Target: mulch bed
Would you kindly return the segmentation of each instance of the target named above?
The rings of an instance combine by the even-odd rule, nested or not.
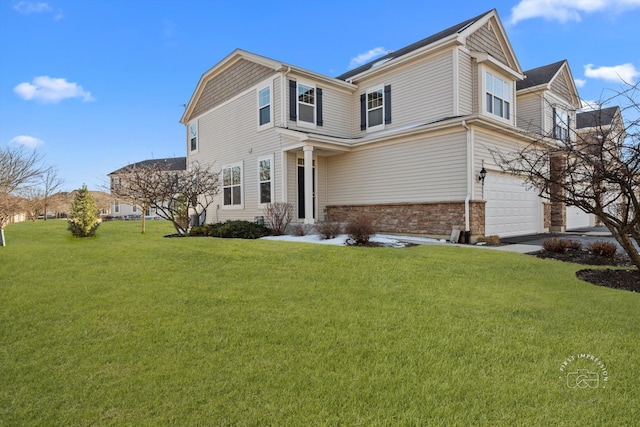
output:
[[[543,250],[532,254],[540,258],[554,259],[567,262],[571,262],[586,265],[593,265],[623,267],[630,267],[630,270],[598,269],[584,269],[576,272],[576,277],[581,280],[600,286],[635,292],[640,292],[640,271],[634,267],[626,256],[617,255],[614,259],[594,255],[584,250],[570,250],[560,253]]]

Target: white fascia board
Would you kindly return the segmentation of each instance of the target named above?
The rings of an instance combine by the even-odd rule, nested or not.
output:
[[[497,60],[492,56],[484,52],[480,52],[472,51],[471,54],[472,58],[476,59],[477,62],[480,63],[486,62],[497,68],[501,70],[506,74],[512,77],[517,80],[524,80],[524,75],[520,72],[516,71]]]

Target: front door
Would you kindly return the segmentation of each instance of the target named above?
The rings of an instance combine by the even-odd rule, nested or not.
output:
[[[303,220],[306,216],[305,213],[305,194],[304,159],[299,158],[298,161],[298,172],[297,176],[298,194],[298,218]],[[313,162],[313,179],[312,186],[314,190],[312,195],[313,203],[313,217],[315,220],[315,205],[315,190],[316,186],[315,177],[315,159]]]

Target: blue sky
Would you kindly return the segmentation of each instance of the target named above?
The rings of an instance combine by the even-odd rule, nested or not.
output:
[[[607,90],[620,88],[620,76],[630,83],[640,81],[640,0],[516,0],[439,2],[398,0],[392,1],[240,2],[206,0],[0,0],[0,146],[19,145],[36,148],[59,172],[68,191],[86,184],[93,190],[107,183],[107,174],[127,164],[147,159],[186,155],[185,132],[179,120],[201,75],[236,48],[242,49],[334,77],[383,52],[398,49],[496,7],[523,70],[568,59],[583,100],[599,100]]]

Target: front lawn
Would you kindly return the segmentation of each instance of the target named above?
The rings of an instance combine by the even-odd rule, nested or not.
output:
[[[638,366],[640,295],[596,286],[575,279],[575,272],[584,266],[485,249],[427,246],[404,248],[359,248],[270,241],[203,238],[162,238],[174,231],[166,221],[147,222],[147,234],[141,236],[139,222],[109,222],[101,225],[94,239],[75,239],[66,230],[65,221],[12,224],[5,230],[8,246],[0,249],[0,425],[490,425],[633,425],[640,410],[640,373]],[[605,362],[609,380],[592,403],[579,402],[562,387],[560,366],[569,355],[591,354]]]

